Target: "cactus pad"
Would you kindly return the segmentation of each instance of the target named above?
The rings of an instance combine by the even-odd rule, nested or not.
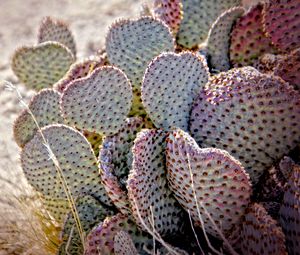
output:
[[[262,3],[252,7],[245,15],[238,19],[233,29],[231,34],[230,53],[230,60],[234,67],[239,67],[243,66],[252,65],[259,57],[265,53],[274,53],[275,51],[270,39],[266,37],[263,31],[262,24],[262,13],[263,7]]]
[[[209,62],[213,69],[220,71],[227,71],[230,67],[229,56],[230,38],[230,34],[233,26],[235,22],[244,12],[244,8],[240,7],[235,7],[228,10],[218,17],[216,21],[213,24],[208,34],[207,45],[207,52],[209,56]]]
[[[132,169],[128,178],[128,183],[127,185],[129,198],[133,212],[133,215],[138,225],[146,231],[143,226],[138,215],[138,210],[147,227],[153,230],[153,228],[149,220],[153,217],[155,229],[161,236],[175,235],[179,233],[183,224],[183,212],[167,185],[166,169],[165,162],[165,145],[166,132],[161,130],[144,130],[138,134],[133,147],[133,160]]]
[[[170,27],[173,32],[174,36],[178,32],[181,21],[183,17],[182,8],[182,0],[176,0],[172,1],[164,0],[155,0],[154,2],[154,6],[153,10],[156,17],[163,21]]]
[[[12,69],[21,82],[25,84],[28,88],[38,90],[45,88],[50,87],[56,82],[63,77],[70,67],[74,61],[74,57],[70,50],[63,45],[59,43],[55,42],[46,42],[30,47],[22,47],[16,50],[12,59]]]
[[[50,124],[62,123],[64,122],[63,118],[60,113],[59,102],[61,94],[51,89],[43,89],[37,94],[32,98],[28,106],[38,123],[40,127],[43,127]],[[22,112],[15,121],[13,129],[14,135],[15,140],[20,147],[24,147],[26,143],[32,139],[37,131],[38,128],[31,115],[26,108]]]
[[[283,58],[278,61],[278,65],[274,68],[274,74],[279,76],[283,79],[288,82],[292,85],[298,90],[300,90],[300,48],[293,51],[289,54]]]
[[[117,233],[114,238],[114,251],[116,255],[138,255],[138,252],[135,247],[130,235],[126,232],[125,231],[121,231]]]
[[[112,135],[118,132],[125,123],[126,117],[130,110],[132,97],[132,90],[131,85],[124,73],[115,67],[100,67],[93,71],[88,77],[73,81],[64,91],[61,100],[61,106],[63,115],[68,123],[80,129],[105,135]]]
[[[186,130],[188,129],[188,123],[193,102],[208,80],[209,73],[205,61],[202,57],[197,57],[194,53],[185,52],[180,54],[170,53],[164,53],[160,55],[151,62],[146,71],[145,74],[142,87],[142,99],[147,112],[156,126],[160,128],[169,129],[174,126]]]
[[[111,205],[111,202],[107,196],[103,186],[98,171],[96,158],[89,143],[82,134],[74,129],[64,125],[55,124],[42,128],[42,132],[58,162],[59,166],[68,186],[72,196],[75,198],[81,195],[92,195],[101,202],[107,205]],[[46,147],[40,131],[24,147],[21,154],[21,160],[22,168],[28,181],[35,189],[43,194],[43,195],[57,199],[66,199],[66,195],[58,174],[58,171],[54,163],[50,158],[49,152]]]
[[[191,115],[191,134],[202,147],[214,147],[226,150],[239,160],[243,165],[249,174],[254,184],[256,183],[261,175],[267,168],[271,167],[274,161],[281,158],[298,144],[300,140],[300,94],[296,91],[287,83],[278,77],[262,74],[252,67],[245,67],[237,69],[233,69],[227,72],[222,73],[211,79],[207,87],[206,91],[202,92],[196,100]]]
[[[181,22],[179,31],[177,35],[177,43],[187,48],[192,48],[196,46],[205,40],[208,34],[209,29],[212,24],[218,17],[222,13],[226,10],[232,7],[240,5],[241,0],[229,0],[225,1],[221,0],[186,0],[182,1],[183,5],[183,19]]]
[[[98,157],[101,145],[103,140],[103,136],[99,134],[94,132],[91,132],[84,130],[83,129],[82,133],[86,138],[91,145],[93,150],[96,157]]]
[[[134,96],[132,109],[131,111],[132,115],[140,112],[144,112],[140,96],[140,89],[144,72],[151,60],[162,52],[169,51],[174,51],[174,40],[168,27],[160,21],[149,17],[142,17],[136,20],[124,20],[118,21],[111,26],[106,39],[106,49],[109,62],[124,71],[132,83]]]
[[[113,136],[109,136],[104,139],[102,147],[100,153],[99,159],[101,171],[101,178],[108,195],[114,203],[119,210],[124,214],[130,213],[129,203],[127,195],[126,183],[128,178],[128,175],[132,165],[132,154],[131,149],[134,143],[135,138],[137,133],[142,129],[144,124],[142,119],[138,117],[134,117],[126,120],[126,124],[118,133]]]
[[[290,254],[299,254],[300,248],[300,166],[296,165],[292,168],[293,172],[289,180],[284,196],[284,200],[279,212],[280,214],[280,221],[281,225],[286,237],[287,248]]]
[[[105,219],[107,215],[112,215],[112,211],[110,209],[106,208],[98,201],[90,195],[85,195],[87,196],[78,197],[75,203],[83,233],[84,235],[88,232],[97,224]],[[63,228],[61,235],[62,244],[60,246],[59,251],[60,249],[59,255],[67,254],[83,254],[83,245],[81,241],[77,226],[76,227],[75,221],[71,212],[70,211],[65,220]]]
[[[300,9],[300,4],[299,0],[269,0],[269,3],[266,4],[263,11],[263,19],[264,29],[267,35],[275,45],[278,48],[282,51],[288,53],[293,50],[300,47],[300,15],[299,17]]]
[[[87,237],[85,248],[86,246],[85,255],[98,255],[99,253],[105,255],[113,254],[114,250],[114,243],[115,235],[121,231],[125,231],[129,233],[135,246],[139,252],[139,254],[144,254],[140,251],[142,251],[144,245],[151,245],[152,241],[147,234],[141,232],[134,223],[133,221],[126,216],[121,214],[114,215],[116,216],[106,218],[103,223],[102,223],[92,230]]]
[[[45,17],[42,21],[39,29],[38,36],[38,42],[40,43],[48,41],[55,41],[60,43],[64,45],[68,48],[70,49],[74,56],[75,58],[76,54],[76,46],[73,35],[69,28],[67,24],[61,20],[56,19],[49,17]]]
[[[97,68],[104,65],[105,61],[105,59],[100,57],[90,57],[90,58],[73,64],[63,78],[60,80],[55,84],[54,83],[54,88],[58,91],[62,93],[67,86],[73,81],[77,79],[86,77],[87,76],[93,71]]]
[[[244,221],[242,226],[241,235],[241,249],[245,255],[251,255],[255,254],[264,255],[287,255],[284,236],[282,229],[278,226],[276,221],[269,215],[267,213],[263,206],[259,204],[252,204],[247,210]]]
[[[220,237],[204,209],[205,208],[215,223],[223,232],[228,233],[235,225],[239,223],[250,200],[251,190],[251,186],[249,178],[241,164],[226,152],[227,151],[211,148],[200,149],[194,140],[186,133],[180,130],[175,130],[170,133],[167,139],[167,151],[166,149],[168,177],[170,187],[175,194],[178,201],[185,209],[190,211],[192,217],[196,224],[201,226],[196,202],[198,204],[200,213],[204,223],[205,231],[219,238]],[[193,192],[192,183],[195,187]],[[191,173],[193,177],[192,182]]]

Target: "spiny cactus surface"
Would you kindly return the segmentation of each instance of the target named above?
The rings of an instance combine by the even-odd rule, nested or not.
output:
[[[61,106],[63,115],[69,124],[81,129],[106,135],[112,135],[118,132],[123,126],[131,106],[132,94],[132,90],[131,85],[125,74],[117,68],[113,67],[100,67],[92,72],[88,77],[73,81],[64,91],[61,100]]]
[[[50,87],[56,82],[63,77],[70,67],[74,60],[74,56],[68,48],[61,44],[57,42],[44,42],[36,46],[26,47],[25,46],[17,49],[13,56],[12,61],[12,69],[21,82],[25,84],[29,89],[39,90]]]
[[[225,151],[217,149],[209,148],[202,149],[198,147],[197,143],[186,133],[180,130],[175,130],[168,135],[166,152],[167,160],[167,167],[169,184],[177,199],[184,208],[189,211],[196,224],[206,228],[205,231],[219,238],[221,238],[215,226],[219,228],[221,232],[226,233],[239,224],[247,206],[250,201],[251,189],[251,185],[249,181],[249,177],[240,163]],[[204,226],[202,226],[200,217],[203,219]]]
[[[60,112],[59,102],[61,94],[51,89],[43,89],[32,98],[28,106],[39,126],[43,127],[47,125],[52,124],[64,123],[64,120]],[[24,147],[26,143],[32,139],[37,132],[38,128],[32,116],[27,109],[24,109],[15,121],[13,130],[14,134],[14,138],[17,143],[20,147]]]
[[[73,52],[74,58],[76,55],[76,44],[73,35],[68,26],[64,21],[57,19],[56,19],[49,17],[45,17],[42,21],[39,28],[38,37],[38,43],[40,43],[48,41],[55,41],[60,43],[64,45],[71,50],[72,54]]]
[[[172,127],[179,127],[187,131],[189,117],[192,105],[195,98],[207,82],[209,75],[208,69],[203,58],[199,57],[192,53],[185,52],[180,54],[170,53],[163,53],[153,60],[149,65],[144,76],[142,88],[142,99],[147,112],[151,118],[156,127],[168,130]]]
[[[127,232],[123,231],[121,231],[117,233],[114,238],[114,251],[116,255],[138,255],[138,251],[136,249],[132,240],[130,236]]]

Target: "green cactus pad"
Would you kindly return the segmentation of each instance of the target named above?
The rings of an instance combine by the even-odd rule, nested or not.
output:
[[[180,54],[170,53],[163,53],[153,60],[149,65],[144,76],[142,88],[142,100],[148,114],[156,127],[167,129],[167,130],[174,126],[186,130],[188,129],[188,123],[193,102],[208,80],[209,74],[207,66],[203,58],[189,52],[185,52]]]
[[[118,21],[111,26],[106,39],[106,49],[109,62],[124,71],[130,80],[133,87],[133,104],[131,112],[131,116],[136,115],[145,115],[141,101],[140,94],[140,89],[144,72],[151,60],[162,52],[170,51],[174,51],[174,40],[169,28],[165,24],[158,20],[150,17],[142,17],[136,20],[122,20]]]
[[[212,24],[218,17],[221,14],[228,9],[235,6],[239,6],[241,2],[240,0],[229,0],[225,1],[221,0],[186,0],[182,1],[183,5],[183,19],[181,22],[179,31],[177,35],[177,40],[178,44],[190,49],[196,46],[205,40],[208,34],[209,29]]]
[[[117,233],[114,238],[114,251],[116,255],[138,255],[138,252],[135,247],[130,235],[126,232],[125,231],[121,231]]]
[[[43,127],[50,124],[62,123],[64,122],[63,118],[60,113],[59,102],[61,94],[51,89],[43,89],[37,94],[32,98],[28,106],[34,116],[40,127]],[[26,108],[24,109],[15,121],[13,128],[14,136],[15,140],[20,147],[24,147],[26,143],[32,139],[37,131],[38,128],[31,115]]]
[[[287,255],[284,236],[282,229],[278,225],[276,221],[268,214],[263,206],[255,203],[250,206],[247,210],[240,235],[241,239],[240,242],[242,254],[249,255],[257,254],[262,255]]]
[[[107,196],[104,188],[101,182],[100,176],[97,165],[97,161],[90,145],[84,136],[79,132],[74,129],[64,125],[55,124],[42,128],[42,132],[58,162],[59,166],[68,186],[72,196],[75,198],[82,194],[93,196],[106,205],[112,205],[110,200]],[[21,153],[21,160],[22,168],[28,181],[35,189],[43,194],[43,195],[57,199],[66,199],[66,195],[58,174],[58,170],[51,159],[40,132],[39,132],[26,144]]]
[[[154,3],[154,7],[153,9],[155,17],[156,17],[163,21],[170,27],[173,32],[174,35],[176,35],[179,29],[181,21],[183,17],[182,8],[182,0],[175,0],[171,1],[165,0],[155,0]]]
[[[208,36],[207,43],[206,41],[207,47],[207,52],[209,57],[209,61],[212,68],[219,71],[227,71],[230,67],[229,57],[230,37],[231,31],[233,26],[235,22],[244,12],[244,8],[240,7],[234,7],[221,14],[213,24],[209,31]]]
[[[263,21],[264,29],[267,35],[275,45],[279,49],[283,52],[289,53],[291,51],[300,47],[300,15],[299,17],[300,9],[300,4],[299,0],[270,0],[265,6],[263,12]]]
[[[128,194],[132,209],[134,218],[139,226],[146,231],[139,218],[137,210],[147,226],[151,229],[153,228],[149,221],[153,216],[155,229],[161,236],[175,235],[179,233],[183,224],[183,211],[179,206],[172,193],[168,187],[167,183],[165,159],[165,145],[166,132],[161,130],[144,130],[138,134],[133,147],[133,160],[132,169],[128,178],[128,182],[127,186],[128,190]]]
[[[292,85],[298,90],[300,90],[300,48],[293,51],[289,54],[278,61],[278,65],[274,68],[274,74],[279,76],[283,79],[288,82]]]
[[[232,228],[240,223],[241,219],[250,200],[251,190],[251,186],[249,178],[241,164],[224,150],[209,148],[202,149],[198,147],[197,143],[186,133],[180,130],[174,130],[169,135],[167,139],[167,147],[166,154],[169,185],[179,202],[185,209],[190,211],[192,217],[196,224],[201,226],[194,194],[195,190],[200,213],[204,223],[205,231],[219,238],[220,237],[204,209],[205,208],[217,226],[225,233],[229,233]],[[191,178],[191,172],[193,176],[193,182]],[[192,188],[192,182],[194,185],[194,191]]]
[[[77,79],[86,77],[87,76],[93,71],[97,68],[104,65],[105,63],[105,59],[101,57],[91,57],[87,59],[79,62],[74,63],[70,68],[68,72],[66,73],[64,77],[55,84],[54,83],[54,88],[58,91],[62,93],[67,86],[73,81]]]
[[[50,87],[65,75],[71,65],[74,61],[74,57],[70,50],[63,45],[57,42],[44,42],[36,46],[28,47],[22,47],[16,50],[13,56],[12,61],[12,69],[20,81],[25,84],[28,88],[36,90],[40,90],[44,88]]]
[[[64,21],[50,17],[45,17],[42,21],[39,28],[38,37],[38,42],[40,43],[48,41],[55,41],[60,43],[64,45],[68,48],[70,49],[74,56],[75,58],[76,54],[76,46],[73,35],[68,26]]]
[[[87,77],[73,81],[64,91],[61,100],[61,106],[62,112],[67,122],[68,123],[80,129],[98,133],[102,135],[112,135],[118,132],[125,123],[126,117],[128,114],[131,106],[132,94],[132,90],[131,85],[125,74],[117,68],[113,67],[100,67],[95,70]]]
[[[117,208],[124,214],[128,214],[131,212],[127,195],[126,183],[128,178],[128,175],[132,165],[132,154],[131,149],[134,143],[135,138],[137,133],[144,127],[144,123],[142,118],[137,117],[133,117],[126,120],[126,124],[118,133],[113,136],[109,136],[104,139],[99,158],[101,173],[101,178],[108,195],[114,203]]]
[[[63,224],[64,220],[65,220],[66,216],[70,210],[70,203],[64,198],[58,198],[51,196],[46,196],[42,194],[41,193],[41,198],[43,206],[48,213],[59,223]]]
[[[241,162],[250,176],[255,185],[263,172],[274,164],[273,163],[298,145],[300,138],[300,94],[296,91],[279,77],[262,74],[252,67],[244,67],[224,72],[211,79],[207,87],[206,91],[202,92],[196,100],[191,115],[191,134],[202,147],[214,147],[226,150]]]
[[[105,207],[98,201],[93,197],[89,195],[84,195],[86,196],[78,197],[75,202],[78,215],[82,229],[84,235],[90,231],[95,225],[104,220],[107,216],[112,215],[113,212],[109,209]],[[83,254],[84,249],[80,237],[73,215],[70,211],[65,220],[62,231],[61,236],[62,243],[59,249],[59,255],[67,254],[71,254],[78,255]]]
[[[259,4],[254,6],[243,16],[239,19],[237,21],[233,28],[231,35],[230,50],[230,61],[234,67],[238,67],[252,65],[259,57],[265,53],[274,53],[275,51],[274,47],[270,39],[265,36],[262,26],[262,15],[263,5]]]
[[[292,174],[290,178],[284,195],[284,199],[279,212],[280,216],[280,221],[281,225],[286,237],[286,241],[287,247],[289,254],[299,254],[300,248],[300,166],[296,165],[292,168]]]
[[[99,225],[92,230],[87,237],[85,245],[85,255],[97,255],[101,254],[106,255],[114,254],[114,241],[115,235],[121,231],[125,231],[129,233],[132,239],[135,246],[140,254],[146,254],[142,252],[144,245],[151,245],[152,239],[146,233],[142,233],[137,227],[133,221],[126,216],[121,214],[116,215],[105,219],[104,222]]]

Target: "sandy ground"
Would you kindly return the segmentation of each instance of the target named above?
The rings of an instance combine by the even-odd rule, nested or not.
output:
[[[115,19],[125,17],[133,17],[137,15],[140,10],[141,1],[137,0],[30,0],[0,0],[0,81],[5,79],[17,84],[16,78],[10,69],[10,58],[16,47],[35,44],[37,40],[37,32],[39,23],[44,16],[51,16],[63,19],[69,23],[75,37],[77,43],[78,55],[78,59],[88,56],[103,46],[107,30],[109,26]],[[25,181],[19,163],[19,149],[13,140],[12,129],[13,122],[21,108],[19,105],[16,95],[4,89],[4,87],[1,83],[0,88],[0,204],[5,198],[4,193],[18,193],[17,189],[11,187],[8,182],[20,187],[24,186]],[[27,101],[32,92],[28,91],[19,83],[18,87]]]

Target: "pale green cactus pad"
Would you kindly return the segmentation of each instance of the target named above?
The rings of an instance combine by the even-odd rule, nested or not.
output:
[[[230,67],[229,57],[230,37],[231,31],[233,26],[235,22],[244,12],[244,8],[240,7],[234,7],[221,14],[213,24],[208,33],[208,38],[206,43],[207,53],[209,57],[209,61],[212,68],[219,71],[227,71]]]
[[[58,91],[62,93],[67,86],[73,81],[77,79],[83,78],[87,76],[93,71],[97,68],[104,65],[105,64],[105,60],[103,57],[99,57],[95,56],[96,57],[91,57],[85,60],[77,62],[72,65],[69,70],[62,79],[60,79],[55,85],[54,83],[54,88]]]
[[[74,56],[68,48],[61,44],[57,42],[44,42],[36,46],[28,47],[22,47],[16,50],[13,56],[12,61],[12,69],[20,81],[25,84],[28,88],[36,90],[40,90],[44,88],[50,87],[65,75],[71,65],[74,61]]]
[[[142,88],[142,100],[148,114],[156,127],[168,130],[173,127],[178,127],[184,130],[188,130],[188,124],[193,101],[204,87],[208,80],[209,74],[208,68],[204,59],[201,57],[189,52],[184,52],[180,54],[170,53],[163,53],[153,60],[149,65],[144,76]]]
[[[272,165],[274,161],[278,160],[299,144],[300,138],[300,94],[296,91],[287,83],[277,76],[270,76],[259,72],[255,69],[251,67],[244,67],[221,73],[210,80],[206,90],[202,92],[196,100],[191,115],[191,134],[202,147],[213,147],[226,150],[241,162],[250,176],[255,185],[262,173]]]
[[[175,0],[171,1],[167,0],[154,0],[153,8],[154,16],[158,18],[163,21],[170,27],[173,32],[174,35],[176,35],[179,29],[181,21],[183,17],[183,12],[182,8],[183,8],[182,4],[182,0]]]
[[[262,255],[271,255],[269,254],[278,255],[287,255],[285,244],[285,239],[282,230],[278,225],[276,221],[269,215],[267,213],[265,209],[262,205],[255,203],[250,206],[247,210],[240,235],[240,243],[242,254],[249,255],[257,254]]]
[[[142,118],[137,117],[127,118],[125,126],[117,133],[113,136],[109,136],[105,137],[100,153],[99,160],[101,172],[101,178],[108,195],[114,203],[117,208],[124,214],[128,214],[131,212],[127,195],[126,183],[127,181],[129,172],[132,166],[132,159],[133,157],[131,149],[134,143],[135,138],[137,133],[144,127],[144,123]]]
[[[186,0],[182,1],[183,5],[183,19],[181,22],[179,31],[177,35],[177,40],[178,44],[190,49],[196,46],[205,40],[208,34],[208,32],[212,24],[218,17],[222,13],[228,9],[235,6],[239,6],[241,2],[240,0],[229,0],[225,1],[221,0]]]
[[[295,165],[292,169],[292,173],[288,182],[284,196],[283,204],[282,204],[279,212],[280,216],[280,221],[281,225],[286,237],[286,241],[287,247],[289,254],[299,254],[300,248],[300,165]]]
[[[114,238],[114,251],[116,255],[138,255],[138,252],[135,247],[130,235],[125,231],[121,231],[117,233]]]
[[[141,101],[140,94],[140,89],[144,72],[151,60],[162,52],[170,51],[174,51],[174,40],[169,28],[162,22],[156,19],[149,17],[142,17],[135,20],[120,20],[113,24],[109,30],[106,40],[106,48],[108,59],[111,64],[116,66],[126,73],[132,84],[134,97],[131,115],[145,115]]]
[[[70,210],[71,206],[71,204],[64,198],[59,198],[51,196],[46,196],[42,194],[41,193],[41,197],[43,205],[43,206],[52,217],[59,223],[63,224],[64,220],[65,220],[66,216]]]
[[[127,186],[129,199],[135,220],[140,227],[146,231],[139,217],[140,214],[144,222],[148,227],[149,229],[153,229],[150,219],[154,219],[154,229],[162,236],[173,236],[179,233],[183,225],[183,211],[179,206],[167,184],[165,157],[165,149],[166,145],[165,141],[167,133],[161,130],[144,130],[138,134],[133,147],[133,160],[132,169],[128,178],[128,182]]]
[[[289,53],[291,51],[300,47],[300,15],[299,17],[300,9],[300,5],[299,0],[269,0],[267,4],[265,4],[263,12],[263,21],[264,29],[267,35],[275,45],[278,48],[283,52]]]
[[[231,35],[230,50],[230,61],[234,67],[238,67],[251,65],[261,56],[265,53],[274,53],[275,51],[274,47],[270,39],[266,37],[262,27],[262,15],[263,5],[259,4],[254,6],[244,15],[238,20],[233,28]]]
[[[60,93],[57,92],[51,89],[43,89],[37,94],[32,98],[28,106],[30,110],[34,116],[39,126],[43,127],[50,124],[64,123],[63,117],[61,116],[59,104],[60,97]],[[17,143],[20,147],[24,147],[26,143],[32,139],[37,132],[38,128],[32,116],[27,109],[24,109],[15,121],[13,126],[14,138]]]
[[[84,78],[73,81],[63,92],[61,100],[61,107],[63,115],[67,122],[67,123],[80,129],[98,133],[102,135],[112,135],[118,132],[124,126],[126,118],[130,110],[132,98],[132,88],[130,83],[125,74],[117,68],[113,67],[99,67],[88,76]]]
[[[97,165],[97,161],[90,145],[86,139],[81,133],[70,127],[63,125],[55,124],[42,128],[42,133],[45,139],[48,143],[55,157],[53,161],[50,157],[49,149],[45,145],[44,140],[39,132],[26,144],[21,153],[21,160],[22,168],[28,181],[35,189],[43,194],[43,195],[57,199],[67,199],[66,195],[58,173],[57,164],[61,170],[59,172],[63,175],[72,196],[75,198],[81,195],[91,195],[104,204],[108,205],[112,205],[101,182],[100,176]],[[57,162],[55,166],[54,161]]]
[[[251,186],[248,175],[240,163],[230,155],[226,151],[212,148],[199,148],[195,140],[186,133],[179,129],[171,132],[167,139],[167,148],[166,153],[167,163],[168,179],[171,190],[175,193],[176,198],[186,211],[190,211],[191,216],[196,224],[202,227],[200,222],[199,213],[204,222],[205,231],[220,239],[220,237],[213,223],[213,221],[224,234],[229,233],[235,226],[239,224],[247,206],[250,201],[251,190]],[[199,212],[197,210],[197,204],[198,202]],[[212,220],[208,219],[210,215]]]
[[[288,82],[292,85],[298,90],[300,90],[300,48],[298,48],[287,55],[278,61],[278,65],[274,68],[274,74],[279,76],[283,79]]]
[[[103,223],[101,223],[91,231],[87,237],[85,245],[85,255],[97,255],[101,254],[106,255],[114,254],[114,243],[115,235],[121,231],[125,231],[129,233],[136,248],[140,254],[148,254],[143,252],[143,248],[144,244],[148,250],[152,243],[152,238],[147,235],[146,233],[142,233],[137,227],[133,221],[126,216],[121,214],[114,215],[116,216],[106,218]]]
[[[97,224],[102,221],[108,216],[113,214],[114,212],[104,206],[98,201],[93,197],[89,195],[85,195],[77,198],[75,202],[81,227],[84,236]],[[72,213],[70,211],[65,219],[65,220],[61,234],[62,245],[61,243],[58,254],[61,255],[65,254],[67,255],[71,254],[78,255],[83,254],[83,250],[84,251],[79,232]]]
[[[39,28],[38,37],[38,42],[40,43],[48,41],[55,41],[60,43],[64,45],[68,48],[70,49],[74,56],[75,58],[76,54],[76,46],[75,41],[73,35],[68,26],[64,21],[50,17],[45,17],[42,21]]]

